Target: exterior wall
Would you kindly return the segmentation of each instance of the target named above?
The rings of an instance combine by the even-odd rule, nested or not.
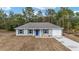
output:
[[[48,30],[48,34],[44,34],[43,31],[43,29],[41,29],[40,32],[40,37],[43,38],[44,37],[45,38],[52,37],[52,29],[50,29]]]
[[[44,36],[49,37],[58,36],[62,36],[62,29],[49,29],[49,33],[48,34],[44,34],[42,28],[39,32],[39,37],[43,37]],[[34,29],[33,32],[33,34],[28,34],[28,30],[24,30],[24,34],[18,34],[18,30],[16,30],[16,36],[35,36],[36,33]]]
[[[49,35],[52,35],[52,29],[49,30]]]
[[[24,30],[24,34],[18,34],[18,28],[16,31],[16,36],[26,36],[27,34],[27,30]]]
[[[40,38],[42,35],[42,30],[40,30]]]
[[[28,30],[26,29],[24,30],[24,34],[18,34],[18,30],[20,29],[17,29],[16,32],[16,36],[35,36],[35,31],[33,29],[33,34],[28,34]]]
[[[62,36],[62,34],[63,30],[61,29],[52,29],[52,36],[59,36],[57,37]]]

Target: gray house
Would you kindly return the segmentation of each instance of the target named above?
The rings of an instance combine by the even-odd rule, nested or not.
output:
[[[41,37],[45,37],[45,38],[49,37],[58,36],[62,36],[63,30],[64,29],[60,27],[50,23],[46,22],[34,22],[36,23],[32,22],[34,23],[31,22],[29,23],[28,23],[24,25],[20,26],[14,29],[16,29],[16,36],[30,36]]]

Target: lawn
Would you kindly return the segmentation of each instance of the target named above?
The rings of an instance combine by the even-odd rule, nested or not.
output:
[[[0,51],[69,51],[69,49],[64,46],[59,42],[52,38],[42,38],[28,37],[25,36],[21,37],[15,36],[15,32],[6,31],[4,30],[0,30]]]

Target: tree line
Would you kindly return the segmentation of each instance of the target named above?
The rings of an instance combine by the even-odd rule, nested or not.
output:
[[[49,8],[45,10],[44,11],[44,12],[39,9],[40,10],[36,11],[38,13],[35,14],[34,10],[35,12],[34,8],[30,7],[25,7],[22,11],[22,13],[17,14],[12,11],[9,12],[9,15],[7,15],[1,8],[0,11],[0,29],[5,29],[11,31],[15,30],[13,29],[21,25],[25,24],[29,22],[49,22],[53,24],[57,25],[61,27],[63,27],[65,32],[75,32],[79,31],[79,13],[78,12],[76,13],[73,12],[70,8],[66,7],[60,7],[60,10],[56,11],[53,9],[49,9]]]

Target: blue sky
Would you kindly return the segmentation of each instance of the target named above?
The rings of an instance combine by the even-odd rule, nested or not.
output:
[[[24,7],[2,7],[3,10],[7,13],[9,13],[9,11],[13,11],[15,13],[22,13],[22,11]],[[42,10],[42,12],[47,8],[53,8],[56,12],[57,11],[60,9],[57,7],[46,7],[46,8],[44,7],[34,7],[33,10],[34,8],[37,12],[38,9]],[[70,7],[71,10],[75,11],[79,11],[79,7]]]

